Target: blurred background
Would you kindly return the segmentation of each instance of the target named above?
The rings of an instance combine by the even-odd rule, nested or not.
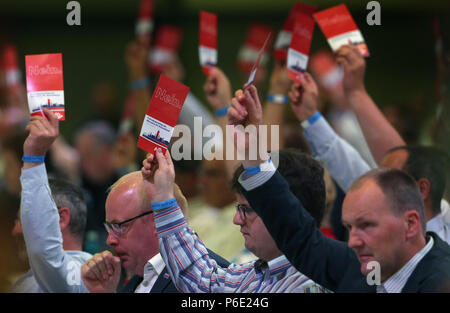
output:
[[[2,0],[0,14],[0,43],[8,39],[17,45],[20,65],[24,70],[24,55],[31,54],[59,52],[63,53],[64,78],[66,108],[69,118],[60,127],[69,140],[76,126],[92,113],[94,86],[106,81],[114,87],[113,97],[114,109],[121,112],[127,90],[124,54],[126,44],[134,38],[134,28],[140,0],[81,0],[81,26],[68,26],[66,21],[68,1],[60,0],[27,1],[23,0]],[[367,87],[378,105],[385,106],[394,104],[414,106],[423,111],[422,118],[432,115],[435,110],[434,82],[436,77],[435,45],[433,31],[433,18],[438,17],[444,38],[448,39],[450,35],[449,1],[406,1],[398,0],[380,1],[382,26],[368,26],[366,22],[368,1],[345,1],[362,32],[371,53],[368,62],[366,80]],[[198,60],[198,10],[207,10],[218,14],[218,64],[229,76],[235,90],[244,83],[236,65],[238,51],[245,38],[247,26],[252,22],[259,21],[278,31],[282,26],[287,14],[295,1],[291,0],[263,1],[253,0],[158,0],[155,9],[155,29],[161,24],[172,24],[182,28],[183,34],[179,55],[186,72],[185,82],[197,96],[204,100],[201,87],[205,81]],[[319,28],[315,27],[311,53],[321,48],[329,49],[326,40]],[[320,10],[343,2],[334,0],[303,1],[317,5]]]
[[[25,84],[25,54],[62,53],[63,61],[66,120],[60,124],[60,132],[65,142],[59,142],[54,156],[65,156],[52,163],[75,164],[84,157],[81,139],[77,142],[77,131],[90,119],[101,118],[112,123],[114,131],[100,123],[84,131],[89,136],[100,130],[98,137],[104,142],[109,142],[96,158],[91,158],[89,167],[63,168],[66,177],[86,190],[88,205],[97,210],[97,216],[88,217],[88,230],[91,217],[95,220],[103,232],[87,232],[83,248],[93,253],[105,248],[103,227],[105,190],[123,173],[113,160],[106,162],[104,155],[111,155],[115,136],[130,89],[130,78],[125,55],[127,45],[136,38],[135,29],[140,0],[81,0],[81,25],[69,26],[66,21],[67,13],[67,0],[0,0],[0,51],[7,42],[16,46],[22,85]],[[347,5],[363,35],[369,49],[365,81],[368,92],[409,145],[417,143],[440,146],[450,153],[450,98],[449,94],[450,34],[450,0],[381,0],[381,26],[369,26],[366,21],[368,1],[304,0],[303,2],[316,5],[321,10],[343,3]],[[248,77],[239,70],[237,62],[238,53],[245,40],[248,27],[255,22],[266,24],[278,34],[295,0],[264,1],[255,0],[155,0],[154,17],[154,34],[162,24],[171,24],[182,29],[182,40],[177,54],[184,68],[183,81],[213,118],[215,109],[210,106],[202,89],[206,78],[199,63],[198,48],[198,22],[200,9],[218,14],[218,65],[229,77],[233,91],[242,87]],[[14,110],[8,112],[5,98],[0,89],[0,196],[0,292],[6,292],[14,279],[28,269],[24,247],[17,244],[13,229],[20,204],[20,185],[21,149],[24,137],[22,120],[18,124],[22,131],[17,136],[4,126],[2,120],[16,120]],[[193,212],[190,216],[199,215],[193,223],[207,243],[208,227],[215,223],[221,225],[235,214],[234,195],[228,188],[224,165],[217,162],[180,162],[177,166],[177,182],[188,199]],[[138,128],[134,130],[133,138],[120,147],[124,158],[140,164],[142,157],[134,153]],[[331,51],[321,29],[316,24],[310,55],[322,50]],[[216,239],[219,232],[224,235],[223,241],[216,241],[217,247],[224,246],[223,242],[229,242],[228,231],[214,230],[210,235]],[[259,87],[260,96],[264,97],[269,87],[269,74]],[[216,209],[228,208],[221,215],[204,213]],[[26,106],[26,97],[24,92],[15,101]],[[267,75],[272,70],[274,63],[272,56],[267,63]],[[53,172],[52,164],[47,164],[48,171]],[[236,245],[243,248],[241,240]],[[89,147],[87,153],[96,149]],[[196,207],[207,208],[202,211]]]

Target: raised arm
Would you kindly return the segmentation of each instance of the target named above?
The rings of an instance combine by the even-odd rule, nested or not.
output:
[[[175,174],[171,157],[168,150],[164,156],[158,149],[155,160],[154,155],[150,155],[144,161],[142,171],[145,189],[152,202],[156,229],[158,235],[160,251],[172,280],[178,289],[183,292],[198,293],[233,292],[243,282],[236,280],[236,265],[231,265],[227,268],[221,268],[209,254],[207,249],[201,241],[188,226],[185,218],[174,196],[173,189]],[[254,267],[249,264],[248,269]],[[153,177],[153,183],[149,180]]]
[[[88,292],[81,279],[80,268],[90,254],[72,254],[64,250],[60,223],[64,223],[65,218],[61,218],[51,194],[44,163],[25,161],[23,166],[21,178],[22,187],[21,204],[21,222],[31,268],[39,285],[47,292]],[[57,117],[51,111],[44,109],[45,114],[49,120],[39,116],[32,116],[30,122],[26,128],[30,133],[24,143],[24,154],[31,156],[44,156],[59,133]]]
[[[318,160],[329,172],[342,189],[346,192],[357,178],[370,170],[370,166],[366,163],[360,154],[347,142],[337,135],[325,119],[321,115],[317,108],[318,88],[312,77],[308,72],[301,76],[301,84],[296,83],[292,85],[289,95],[291,102],[291,107],[298,120],[302,123],[304,134],[311,148],[314,158]]]
[[[356,259],[354,253],[342,242],[338,242],[324,236],[316,226],[314,220],[297,199],[290,191],[288,185],[276,170],[272,162],[266,160],[265,156],[261,155],[255,161],[247,157],[242,163],[246,171],[240,176],[239,181],[245,189],[244,196],[248,199],[251,206],[261,218],[280,249],[286,256],[293,266],[314,281],[331,290],[335,290],[344,276],[348,264]],[[235,127],[239,125],[258,125],[262,121],[261,106],[256,89],[253,85],[249,90],[239,94],[232,100],[233,108],[228,111],[229,124]],[[259,139],[255,138],[247,138],[236,136],[236,142],[246,139],[245,143]],[[248,149],[250,145],[243,145]]]
[[[288,77],[287,65],[275,60],[275,64],[271,74],[269,91],[263,108],[264,113],[263,116],[263,124],[267,125],[268,129],[268,144],[269,150],[273,150],[277,149],[271,145],[272,140],[278,141],[278,149],[282,149],[283,145],[282,134],[285,116],[287,102],[287,97],[291,84],[291,82]],[[271,129],[271,125],[278,125],[279,129],[278,133],[272,133]]]
[[[216,113],[216,121],[222,130],[222,152],[225,157],[227,154],[227,147],[230,146],[226,141],[231,139],[226,137],[227,114],[226,114],[229,107],[231,105],[232,93],[231,85],[229,79],[223,71],[217,67],[213,67],[210,71],[203,88],[207,99],[209,103],[214,109]],[[227,173],[227,177],[231,180],[234,171],[239,164],[236,157],[224,160]]]
[[[134,97],[135,105],[135,117],[136,129],[140,130],[142,126],[143,120],[151,97],[150,92],[150,83],[147,72],[147,63],[148,49],[146,46],[142,45],[135,41],[128,44],[125,57],[128,69],[130,82],[130,96]]]
[[[367,92],[364,83],[366,63],[364,58],[356,47],[346,45],[342,47],[336,52],[338,64],[342,66],[344,71],[343,86],[345,95],[349,103],[356,115],[368,145],[377,163],[380,164],[387,151],[394,147],[406,145],[400,135],[388,121],[376,105]]]

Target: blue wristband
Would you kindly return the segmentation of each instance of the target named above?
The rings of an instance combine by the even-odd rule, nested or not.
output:
[[[23,162],[38,163],[43,163],[45,160],[45,155],[39,156],[27,155],[23,155],[22,160]]]
[[[257,166],[246,168],[244,168],[244,170],[247,174],[252,175],[253,175],[257,174],[261,172],[261,169],[260,165],[257,165]],[[270,158],[266,161],[269,163],[271,162],[271,158]]]
[[[219,117],[225,116],[227,114],[228,110],[231,106],[232,105],[229,105],[223,108],[219,109],[216,110],[216,116]]]
[[[145,78],[138,80],[130,82],[130,83],[129,87],[131,91],[134,91],[138,89],[146,88],[150,87],[150,81],[146,76]]]
[[[177,201],[176,198],[173,198],[168,200],[154,203],[152,203],[152,207],[153,211],[157,211],[165,209],[170,207],[175,206],[177,205]]]
[[[267,101],[277,103],[284,104],[288,103],[289,100],[287,96],[280,94],[268,94],[266,98]]]
[[[320,111],[318,111],[308,119],[309,124],[311,125],[317,121],[322,115],[321,115]]]

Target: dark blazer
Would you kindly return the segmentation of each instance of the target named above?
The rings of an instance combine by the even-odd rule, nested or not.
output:
[[[322,235],[313,218],[303,207],[299,200],[290,191],[287,183],[277,170],[274,175],[264,184],[250,191],[244,191],[244,195],[252,207],[262,219],[277,245],[294,267],[317,283],[330,290],[338,292],[376,292],[376,286],[369,286],[366,282],[366,277],[360,272],[360,263],[354,251],[348,247],[347,243],[334,240]],[[447,288],[450,280],[450,247],[435,234],[431,233],[435,243],[427,255],[421,260],[403,288],[403,292],[423,292],[444,291],[443,288]]]
[[[155,283],[149,293],[179,293],[172,281],[166,267],[165,266],[163,270],[158,277]],[[124,287],[120,293],[134,293],[135,290],[143,280],[143,277],[138,275],[134,275]],[[231,264],[226,260],[220,256],[208,249],[207,248],[209,256],[215,260],[219,266],[226,268]]]

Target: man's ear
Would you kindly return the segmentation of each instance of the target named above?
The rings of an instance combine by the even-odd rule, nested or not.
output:
[[[417,181],[417,185],[424,201],[424,202],[428,199],[430,195],[430,191],[431,185],[428,179],[426,178],[421,178]]]
[[[66,207],[63,207],[58,210],[60,218],[60,227],[62,233],[68,226],[70,222],[71,216],[70,209]]]
[[[404,213],[404,219],[406,227],[406,237],[408,238],[412,238],[423,232],[419,213],[417,211],[413,210],[409,210]]]

